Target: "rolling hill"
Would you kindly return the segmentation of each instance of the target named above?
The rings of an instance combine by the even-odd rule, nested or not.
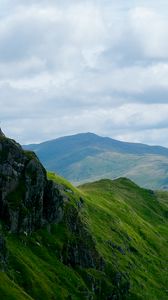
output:
[[[150,146],[141,144],[121,142],[107,137],[101,137],[91,133],[84,133],[60,138],[38,144],[26,145],[24,148],[35,152],[48,170],[56,172],[71,182],[76,185],[90,181],[94,181],[103,178],[107,178],[112,179],[120,177],[127,177],[134,181],[138,184],[143,187],[154,189],[168,189],[168,149],[160,146]]]

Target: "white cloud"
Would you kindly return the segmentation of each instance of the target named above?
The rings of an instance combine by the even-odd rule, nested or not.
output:
[[[99,1],[94,0],[86,1],[47,1],[43,0],[33,1],[5,0],[0,0],[1,8],[0,21],[0,117],[4,129],[10,135],[22,142],[29,142],[84,131],[91,131],[128,140],[141,140],[146,142],[167,144],[165,140],[160,139],[158,132],[162,132],[168,128],[167,116],[168,110],[168,22],[165,1],[158,2],[154,1],[141,1],[141,7],[138,1],[132,1],[128,3],[121,1],[116,2],[107,0]]]
[[[135,9],[131,10],[130,15],[130,22],[132,26],[132,30],[134,35],[134,37],[145,56],[151,58],[168,58],[168,41],[166,37],[167,37],[168,29],[167,31],[168,25],[168,21],[167,16],[163,11],[162,13],[155,11],[150,8],[140,7],[136,7]]]

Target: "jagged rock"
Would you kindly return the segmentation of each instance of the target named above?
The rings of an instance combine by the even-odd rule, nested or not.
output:
[[[82,222],[79,213],[79,211],[73,207],[71,207],[65,217],[65,221],[70,232],[77,238],[73,238],[64,245],[64,251],[63,255],[65,263],[70,265],[74,267],[74,266],[78,266],[84,268],[93,268],[102,271],[104,268],[105,264],[102,258],[99,254],[97,250],[96,251],[95,243],[92,238],[91,234],[87,231],[87,229]]]
[[[28,151],[24,151],[19,144],[12,140],[7,138],[3,134],[0,138],[0,218],[4,220],[11,232],[25,232],[30,233],[48,222],[58,222],[62,216],[61,203],[62,199],[54,183],[47,180],[46,172],[38,159],[34,153]]]
[[[49,180],[48,180],[46,185],[44,197],[44,204],[43,215],[45,220],[50,223],[57,223],[62,220],[63,216],[63,197],[60,190],[59,190],[57,186],[53,181]]]

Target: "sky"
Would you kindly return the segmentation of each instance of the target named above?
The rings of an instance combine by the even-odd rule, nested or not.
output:
[[[125,141],[147,143],[147,144],[168,146],[168,0],[140,0],[70,0],[0,0],[0,125],[6,134],[23,144],[38,142],[81,132],[91,132]]]

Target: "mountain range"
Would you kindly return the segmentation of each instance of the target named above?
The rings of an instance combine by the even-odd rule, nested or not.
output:
[[[120,177],[126,177],[136,182],[140,186],[153,189],[168,189],[168,149],[160,146],[153,146],[137,143],[131,143],[118,141],[107,137],[102,137],[92,133],[84,133],[63,137],[37,144],[25,145],[24,149],[30,150],[34,151],[48,170],[56,172],[71,182],[76,185],[87,182],[93,181],[104,178],[113,179]]]
[[[118,178],[114,180],[102,179],[95,182],[84,184],[76,188],[65,179],[52,172],[47,173],[35,154],[22,148],[19,144],[0,133],[0,298],[7,300],[103,300],[148,300],[168,299],[168,258],[167,254],[168,220],[168,192],[164,191],[155,192],[148,189],[143,189],[127,178]]]

